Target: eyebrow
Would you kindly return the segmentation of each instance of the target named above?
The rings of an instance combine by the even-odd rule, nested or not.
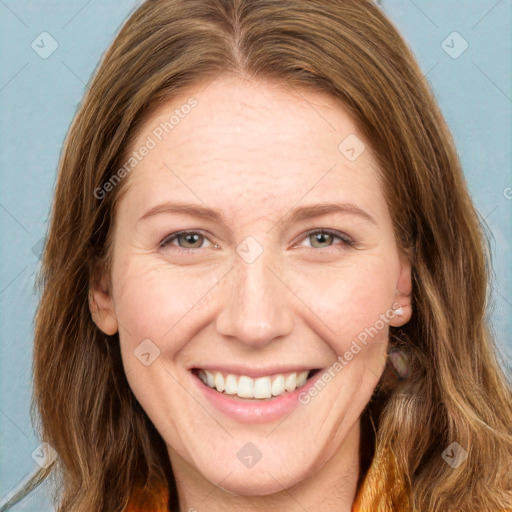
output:
[[[379,225],[374,217],[354,204],[350,203],[323,203],[321,204],[308,205],[294,208],[283,216],[277,223],[288,223],[294,221],[300,221],[325,215],[334,213],[349,214],[358,216],[376,225]],[[224,214],[220,209],[212,208],[196,204],[180,202],[165,202],[151,208],[140,217],[139,222],[150,217],[160,214],[167,213],[185,214],[227,225],[228,223]]]

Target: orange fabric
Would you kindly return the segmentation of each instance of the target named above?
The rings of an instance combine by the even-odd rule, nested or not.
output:
[[[410,512],[408,497],[403,480],[396,470],[395,458],[389,448],[376,453],[368,471],[356,495],[351,512]],[[166,486],[162,486],[159,493],[150,493],[143,489],[136,489],[131,498],[125,512],[169,512],[168,507],[169,492]]]
[[[169,492],[166,485],[162,485],[160,488],[160,492],[154,493],[149,493],[146,489],[140,488],[136,488],[133,492],[125,512],[169,512],[168,506]]]
[[[352,507],[351,512],[411,512],[409,498],[404,479],[398,472],[394,455],[388,447],[378,451],[375,455],[356,496]]]

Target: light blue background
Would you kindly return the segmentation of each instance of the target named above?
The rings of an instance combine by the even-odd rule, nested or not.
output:
[[[0,145],[1,149],[0,200],[0,304],[1,326],[0,364],[1,376],[0,415],[0,499],[37,466],[30,455],[40,443],[32,428],[29,416],[33,330],[33,318],[37,299],[32,286],[39,262],[40,245],[44,235],[62,142],[92,72],[126,16],[136,8],[139,2],[106,0],[28,1],[0,0],[1,73],[0,78]],[[512,345],[510,334],[512,327],[511,241],[512,200],[505,198],[507,187],[512,187],[511,171],[511,21],[512,5],[510,0],[397,0],[383,0],[382,4],[410,44],[433,88],[441,108],[454,135],[472,196],[493,237],[494,279],[492,320],[498,339],[511,361]],[[47,496],[47,485],[42,485],[12,510],[43,512],[53,510]],[[44,30],[58,42],[58,49],[46,59],[41,58],[30,45]],[[455,30],[470,46],[455,60],[443,50],[442,42]],[[448,38],[443,46],[454,55],[462,49],[464,42],[455,35]]]

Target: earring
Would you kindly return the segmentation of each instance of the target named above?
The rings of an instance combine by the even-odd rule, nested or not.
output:
[[[398,316],[402,316],[404,311],[402,304],[401,306],[400,304],[398,308],[394,310],[395,315]]]
[[[402,380],[408,378],[410,373],[410,363],[408,355],[400,349],[394,348],[389,351],[388,356],[388,360],[391,366],[391,368],[396,377]]]

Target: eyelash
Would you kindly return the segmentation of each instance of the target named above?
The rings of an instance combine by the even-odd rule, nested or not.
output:
[[[326,228],[317,228],[306,232],[302,240],[306,239],[312,235],[319,233],[323,234],[327,234],[339,239],[346,245],[352,247],[356,244],[346,235],[340,232]],[[172,244],[170,243],[181,236],[186,235],[197,234],[208,240],[206,234],[200,231],[180,231],[178,232],[172,233],[166,236],[159,244],[160,248],[164,248]],[[202,248],[183,248],[175,245],[176,252],[181,253],[191,253]],[[333,247],[331,246],[327,246],[324,250]],[[313,249],[320,249],[313,247],[309,247]]]

